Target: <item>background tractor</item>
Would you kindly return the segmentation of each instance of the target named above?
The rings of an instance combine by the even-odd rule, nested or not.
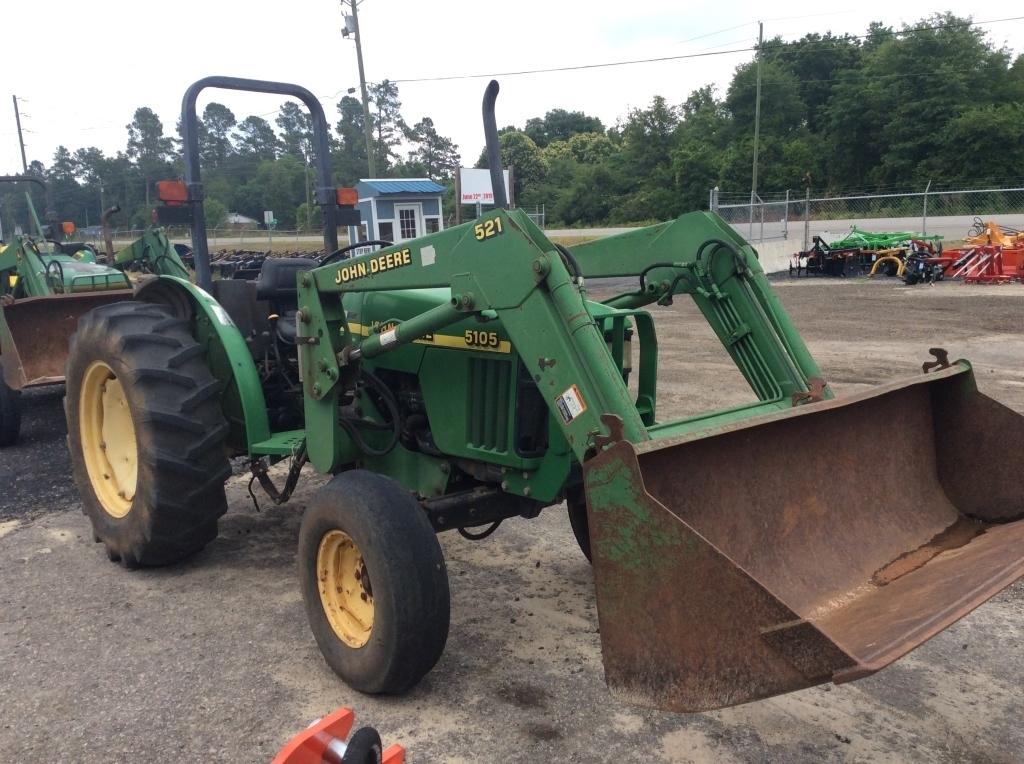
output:
[[[594,570],[606,680],[632,702],[679,711],[705,710],[873,673],[925,641],[1017,579],[1024,569],[1024,487],[990,453],[1024,448],[1024,418],[977,391],[969,363],[937,357],[922,374],[837,401],[765,278],[754,250],[716,215],[701,212],[567,249],[555,244],[521,211],[504,209],[492,82],[484,99],[485,132],[497,207],[470,223],[354,257],[337,248],[336,224],[347,215],[329,182],[326,121],[316,97],[297,85],[208,77],[187,91],[182,112],[186,165],[183,205],[190,209],[198,286],[173,275],[152,279],[130,301],[98,307],[80,320],[68,357],[66,410],[74,477],[98,541],[127,567],[173,563],[212,541],[225,508],[230,456],[247,456],[253,477],[277,503],[288,499],[305,463],[332,477],[305,508],[298,539],[299,581],[312,631],[328,665],[356,690],[401,693],[419,682],[440,657],[449,629],[449,581],[436,533],[450,529],[479,540],[508,518],[531,518],[562,501]],[[311,109],[327,255],[322,261],[267,259],[256,279],[210,279],[203,218],[194,100],[205,86],[291,94]],[[684,295],[693,300],[752,389],[751,404],[663,422],[657,414],[658,338],[648,309]],[[635,284],[601,302],[588,298],[584,279],[615,277]],[[829,453],[829,476],[789,468]],[[893,458],[867,467],[861,455],[883,441]],[[290,460],[284,486],[274,485],[266,466]]]
[[[133,284],[122,268],[134,264],[145,271],[187,276],[188,272],[161,229],[150,229],[137,241],[114,256],[108,265],[96,263],[95,250],[84,243],[55,241],[40,223],[30,197],[26,194],[28,209],[38,236],[15,235],[0,246],[0,406],[0,447],[11,445],[17,440],[21,422],[19,398],[21,389],[63,382],[69,338],[83,315],[96,307],[127,299],[132,295]],[[44,182],[31,176],[2,176],[0,182],[33,182],[45,188]]]

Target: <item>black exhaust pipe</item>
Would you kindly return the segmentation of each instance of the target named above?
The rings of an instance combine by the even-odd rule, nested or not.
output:
[[[495,111],[495,103],[499,90],[499,83],[495,80],[491,80],[486,89],[483,101],[483,117],[486,147],[495,207],[503,209],[508,209],[508,201],[506,196],[497,129]]]
[[[115,214],[121,211],[120,205],[113,205],[101,213],[101,221],[104,246],[108,264],[113,264],[115,259],[115,254],[113,245],[112,234],[110,223],[110,217]]]

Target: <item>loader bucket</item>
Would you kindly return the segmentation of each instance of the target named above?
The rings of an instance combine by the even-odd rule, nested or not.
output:
[[[854,680],[878,671],[946,628],[1024,574],[1024,483],[1004,455],[1024,455],[1024,417],[977,392],[969,365],[961,361],[943,370],[843,399],[823,401],[694,434],[634,444],[613,434],[584,468],[604,665],[609,687],[634,703],[690,713],[738,704],[822,683]]]
[[[95,307],[132,298],[133,292],[127,289],[23,298],[0,308],[0,364],[5,382],[14,389],[30,386],[63,382],[69,341],[77,326],[79,318]]]

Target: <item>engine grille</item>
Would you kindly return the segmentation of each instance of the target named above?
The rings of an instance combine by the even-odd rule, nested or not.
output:
[[[468,424],[467,440],[470,446],[504,453],[508,451],[509,437],[509,399],[512,365],[508,360],[485,358],[472,358],[469,369]]]

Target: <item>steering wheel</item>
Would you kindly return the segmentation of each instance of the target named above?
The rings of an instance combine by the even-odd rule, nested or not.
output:
[[[338,249],[333,252],[326,255],[318,261],[318,266],[322,266],[341,258],[350,251],[367,246],[378,246],[385,247],[392,246],[392,242],[384,240],[369,240],[367,241],[357,242]]]
[[[64,275],[62,264],[57,260],[51,260],[45,267],[44,274],[48,284],[53,288],[61,292],[65,291]]]

